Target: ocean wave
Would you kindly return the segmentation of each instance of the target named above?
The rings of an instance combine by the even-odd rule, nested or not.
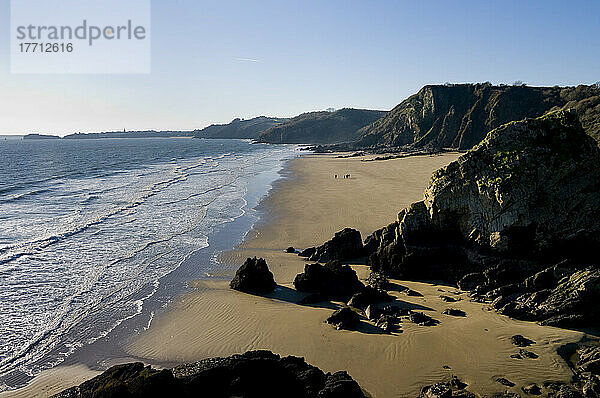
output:
[[[11,280],[17,290],[18,285],[29,286],[33,299],[24,306],[10,304],[20,299],[17,291],[9,292],[0,319],[12,323],[13,329],[0,331],[0,385],[15,387],[15,381],[7,381],[5,376],[15,369],[33,376],[42,370],[60,363],[80,347],[107,336],[122,323],[145,312],[142,328],[149,328],[158,308],[167,304],[169,297],[156,301],[157,308],[145,308],[146,302],[155,295],[165,276],[174,272],[197,251],[206,248],[217,226],[233,221],[246,214],[248,203],[245,198],[250,184],[263,184],[265,180],[257,177],[261,172],[281,168],[280,160],[293,156],[291,152],[265,147],[251,147],[242,152],[228,151],[214,155],[185,159],[175,157],[170,161],[131,170],[113,170],[108,178],[63,179],[59,185],[53,186],[49,196],[61,199],[44,214],[37,215],[21,227],[24,237],[0,248],[0,282]],[[36,211],[28,201],[11,203],[22,212]],[[197,271],[200,277],[213,268],[214,264],[202,264]],[[20,220],[12,218],[10,228],[17,230]],[[47,290],[46,285],[53,280],[57,281]],[[51,276],[49,280],[43,279],[46,274]]]

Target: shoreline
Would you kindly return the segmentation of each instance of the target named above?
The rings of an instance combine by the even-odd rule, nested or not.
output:
[[[43,370],[32,378],[23,372],[9,380],[8,385],[23,383],[21,387],[0,392],[0,398],[11,397],[49,396],[73,385],[71,379],[79,383],[96,375],[110,366],[126,362],[139,361],[150,362],[130,354],[124,349],[139,333],[150,326],[156,316],[170,309],[170,303],[182,295],[193,290],[192,282],[206,277],[221,266],[215,258],[221,251],[228,250],[242,242],[252,225],[258,221],[259,217],[255,209],[260,200],[269,194],[273,186],[273,182],[281,178],[280,173],[286,161],[298,155],[280,159],[278,155],[273,157],[274,164],[262,168],[257,172],[248,175],[249,181],[244,195],[240,200],[238,212],[231,214],[229,221],[214,225],[208,237],[209,244],[200,246],[189,253],[176,269],[160,278],[153,294],[145,299],[139,313],[122,321],[107,334],[79,347],[56,366]],[[175,362],[152,362],[152,366],[167,367],[179,364]],[[10,372],[20,371],[18,367]]]
[[[467,383],[470,391],[481,394],[505,391],[509,389],[494,381],[494,377],[505,377],[516,383],[515,392],[523,385],[546,380],[567,381],[573,373],[556,352],[557,346],[582,339],[584,333],[541,326],[532,323],[513,320],[491,311],[487,305],[469,301],[468,296],[453,287],[416,282],[392,281],[422,293],[423,297],[411,297],[396,291],[390,293],[407,306],[424,312],[441,321],[438,326],[425,327],[403,322],[402,333],[382,334],[365,322],[357,331],[336,330],[323,322],[340,303],[305,306],[296,304],[299,297],[292,284],[294,276],[302,270],[307,260],[282,251],[288,246],[303,248],[320,244],[346,226],[361,230],[363,239],[374,230],[393,221],[398,211],[421,197],[431,172],[455,159],[457,153],[364,162],[359,157],[335,158],[331,155],[306,155],[290,160],[280,172],[281,176],[255,209],[260,216],[239,246],[220,254],[221,271],[210,278],[191,282],[189,291],[175,298],[167,310],[157,315],[148,329],[131,339],[125,349],[127,355],[153,365],[164,366],[218,356],[225,356],[253,349],[267,349],[282,355],[301,356],[327,373],[345,369],[373,397],[416,396],[422,387],[454,374]],[[229,289],[228,283],[238,266],[250,255],[265,258],[279,286],[274,293],[265,297],[248,295]],[[539,359],[516,360],[509,357],[517,349],[508,342],[512,334],[522,334],[537,342],[531,349],[539,355]],[[60,366],[33,380],[28,389],[41,393],[40,384],[65,370]],[[441,315],[442,310],[449,307],[458,308],[468,313],[466,318]],[[455,295],[462,299],[450,306],[438,297],[443,294]],[[368,267],[357,263],[354,267],[362,280],[368,275]],[[332,176],[337,169],[339,175],[350,173],[351,178],[334,180]],[[77,377],[90,378],[83,369],[77,368]],[[27,396],[14,393],[6,396]]]

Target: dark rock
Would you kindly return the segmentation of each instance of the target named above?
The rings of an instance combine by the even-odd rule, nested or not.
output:
[[[287,253],[295,253],[296,251],[297,250],[293,247],[292,246],[288,247],[285,251]]]
[[[423,297],[423,293],[422,295],[420,292],[415,291],[411,289],[407,289],[405,292],[408,296],[417,297]]]
[[[318,293],[326,297],[333,299],[342,299],[345,301],[354,294],[364,289],[364,285],[359,280],[354,270],[349,266],[343,265],[338,261],[331,261],[323,265],[318,263],[314,264],[306,264],[303,273],[296,275],[294,282],[295,289],[302,292]]]
[[[457,391],[453,391],[452,396],[452,398],[477,398],[477,395],[469,391],[464,390],[461,390]]]
[[[589,372],[593,374],[600,375],[600,347],[596,346],[597,347],[583,347],[577,351],[578,357],[577,368],[579,372]]]
[[[333,260],[343,261],[358,258],[364,255],[362,239],[359,231],[350,228],[346,228],[341,231],[337,232],[331,240],[316,248],[315,252],[310,258],[311,261],[327,262]]]
[[[249,293],[268,293],[273,291],[276,286],[273,275],[268,268],[266,261],[262,258],[255,258],[248,258],[242,266],[237,271],[234,277],[230,283],[230,287],[233,289]]]
[[[360,320],[359,316],[356,312],[351,309],[347,307],[343,307],[343,308],[336,310],[332,315],[327,318],[326,323],[333,325],[338,329],[352,329],[357,325]]]
[[[331,375],[328,374],[326,378],[324,387],[318,392],[317,397],[320,398],[334,398],[357,397],[365,397],[356,381],[351,378],[346,371],[339,371]]]
[[[251,351],[244,354],[223,358],[213,358],[194,363],[178,366],[170,370],[155,370],[140,363],[114,366],[100,375],[79,385],[56,395],[57,398],[168,397],[279,397],[310,398],[365,397],[358,385],[346,372],[324,373],[319,369],[306,363],[303,358],[289,356],[284,358],[267,351]]]
[[[410,321],[416,324],[423,326],[434,326],[440,323],[436,320],[421,312],[411,312],[409,316]]]
[[[309,247],[311,248],[307,248],[299,252],[298,255],[304,257],[310,257],[316,252],[316,248],[314,247]]]
[[[388,290],[389,288],[389,280],[384,274],[375,272],[370,272],[369,276],[367,280],[367,284],[372,287],[376,289],[383,290]]]
[[[412,311],[398,306],[392,305],[387,305],[382,308],[382,313],[387,315],[400,316],[406,316],[410,315]]]
[[[562,278],[544,301],[538,305],[530,305],[524,304],[529,313],[542,319],[542,324],[563,327],[583,326],[590,323],[591,320],[597,320],[600,315],[600,308],[597,304],[600,300],[600,269],[595,267],[589,267],[585,269],[576,271],[569,275]]]
[[[452,398],[452,391],[447,383],[440,382],[430,386],[424,387],[421,393],[420,398]]]
[[[376,322],[376,326],[378,327],[387,333],[390,333],[398,329],[398,325],[399,321],[397,317],[390,315],[384,315],[382,314]]]
[[[459,379],[456,375],[452,375],[451,379],[449,383],[452,388],[454,389],[461,390],[467,387],[468,385]]]
[[[367,306],[364,312],[367,319],[372,320],[378,319],[381,313],[381,310],[374,306],[370,305],[368,306]]]
[[[465,275],[459,280],[457,284],[460,289],[467,291],[475,290],[479,286],[487,283],[487,279],[484,274],[480,273],[470,273]]]
[[[452,308],[448,308],[443,311],[443,314],[454,316],[466,317],[466,313],[463,311],[459,309]]]
[[[441,299],[446,302],[455,302],[460,301],[460,298],[456,298],[445,295],[440,295],[440,299]]]
[[[533,395],[541,395],[542,392],[540,387],[537,384],[533,383],[526,386],[522,387],[522,389],[526,394]]]
[[[394,298],[388,294],[384,291],[376,289],[370,286],[366,286],[363,290],[359,292],[354,294],[348,302],[347,305],[356,308],[360,309],[364,309],[371,304],[372,304],[384,301],[390,301]]]
[[[518,335],[514,335],[510,338],[510,342],[514,345],[518,347],[527,347],[533,344],[535,344],[535,342],[521,335],[517,334]]]
[[[581,391],[585,398],[595,398],[600,397],[600,377],[596,375],[591,374],[587,374],[583,373],[585,374],[580,374],[580,378],[583,382],[582,384]]]
[[[519,351],[519,355],[523,358],[535,359],[539,358],[539,356],[533,352],[522,348]]]
[[[507,379],[503,377],[498,377],[493,380],[505,386],[510,387],[514,387],[515,385],[514,383]]]
[[[564,385],[559,388],[559,390],[555,393],[554,398],[583,398],[585,397],[581,393],[571,386]]]

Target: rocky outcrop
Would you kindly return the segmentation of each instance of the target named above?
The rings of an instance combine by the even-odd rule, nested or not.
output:
[[[551,110],[575,108],[582,120],[583,126],[587,133],[596,138],[600,138],[600,89],[595,86],[559,87],[493,86],[488,83],[473,84],[426,85],[416,94],[403,101],[383,117],[362,129],[358,140],[351,149],[359,149],[369,147],[399,147],[408,146],[419,149],[424,147],[470,149],[481,141],[489,131],[509,122],[527,118],[538,117]]]
[[[189,364],[178,366],[169,370],[156,370],[141,363],[134,363],[114,366],[100,375],[77,386],[66,390],[53,397],[58,398],[158,397],[280,397],[311,398],[335,398],[339,397],[360,398],[365,397],[359,386],[346,372],[326,373],[317,368],[306,363],[303,358],[290,356],[281,357],[268,351],[250,351],[243,354],[222,358],[212,358]]]
[[[435,172],[421,202],[415,203],[400,212],[395,222],[377,231],[364,241],[372,271],[407,279],[431,279],[457,283],[478,298],[492,301],[495,308],[510,316],[556,325],[575,325],[585,321],[595,322],[597,311],[589,304],[598,297],[598,275],[596,254],[589,249],[600,244],[600,151],[596,143],[583,131],[574,112],[556,111],[539,118],[510,123],[491,131],[483,141],[456,161]]]
[[[493,306],[503,314],[516,318],[526,320],[536,320],[545,325],[569,327],[586,326],[599,326],[600,309],[597,303],[600,302],[600,268],[590,267],[582,270],[577,270],[561,278],[552,289],[528,290],[524,284],[513,287],[514,293],[500,294],[494,298]],[[494,297],[490,291],[487,297]]]
[[[268,143],[323,144],[329,144],[355,141],[359,136],[358,131],[365,126],[377,120],[387,112],[384,111],[344,108],[333,112],[325,111],[313,112],[305,113],[290,119],[284,123],[263,132],[259,136],[258,141]]]
[[[334,237],[320,246],[315,248],[315,252],[309,257],[310,261],[316,261],[325,262],[333,260],[339,260],[341,261],[353,259],[360,257],[364,255],[363,245],[360,232],[351,228],[347,228],[335,233]]]
[[[469,386],[457,377],[458,376],[453,375],[448,380],[442,381],[422,388],[421,393],[418,398],[474,398],[478,396],[464,389]]]
[[[248,258],[244,263],[237,271],[234,277],[230,283],[230,287],[233,289],[248,293],[254,293],[258,294],[271,292],[275,289],[276,285],[272,274],[263,258],[255,258]]]
[[[322,298],[347,300],[354,294],[364,290],[365,286],[360,282],[355,271],[349,265],[343,265],[338,261],[330,261],[323,265],[318,263],[312,264],[306,264],[303,273],[296,275],[293,283],[296,290],[303,292],[316,293]]]

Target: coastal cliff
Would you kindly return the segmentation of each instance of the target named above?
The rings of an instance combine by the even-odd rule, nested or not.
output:
[[[540,116],[548,111],[561,109],[572,108],[576,110],[587,133],[596,139],[600,139],[600,89],[596,86],[559,87],[501,86],[494,86],[488,83],[474,84],[427,85],[416,94],[403,101],[382,118],[363,128],[358,132],[360,136],[352,149],[371,147],[397,147],[408,146],[418,148],[454,148],[464,150],[470,149],[481,141],[489,131],[511,121]]]
[[[373,122],[383,116],[387,112],[383,111],[345,108],[333,112],[325,111],[305,113],[288,120],[284,123],[278,126],[272,128],[260,134],[258,141],[266,143],[329,144],[355,141],[359,136],[359,129]]]
[[[236,139],[257,139],[261,133],[269,129],[284,123],[287,119],[283,118],[277,118],[262,116],[261,116],[250,119],[244,120],[237,118],[226,124],[214,124],[200,130],[194,131],[194,138],[200,138]]]

